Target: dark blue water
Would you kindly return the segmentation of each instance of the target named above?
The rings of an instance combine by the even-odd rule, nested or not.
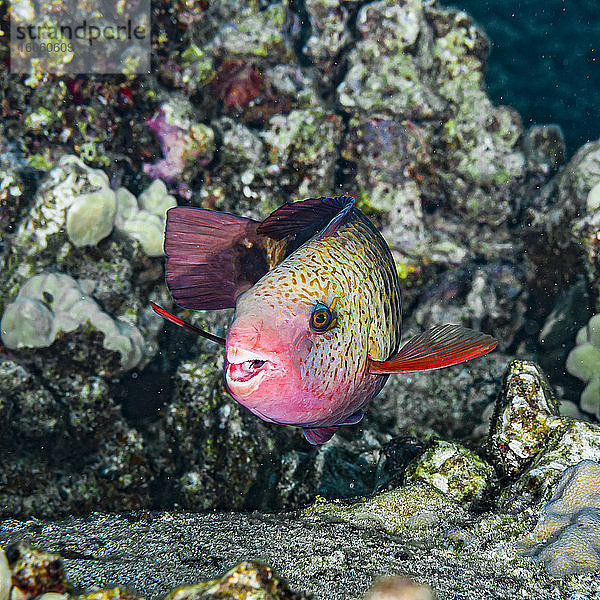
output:
[[[600,138],[600,0],[440,0],[442,5],[458,8],[470,14],[489,36],[491,49],[486,80],[491,99],[497,103],[509,104],[519,111],[526,127],[534,124],[557,123],[562,126],[570,154],[585,142]]]

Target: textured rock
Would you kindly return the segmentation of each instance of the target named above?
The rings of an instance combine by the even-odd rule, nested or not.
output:
[[[527,158],[528,170],[540,172],[545,175],[554,172],[560,168],[566,162],[565,151],[566,153],[564,136],[561,128],[557,125],[538,125],[532,127],[525,132],[524,141],[524,151]]]
[[[423,481],[438,489],[459,503],[468,503],[474,500],[481,499],[489,487],[494,475],[492,467],[470,450],[455,443],[440,441],[436,441],[420,458],[409,465],[406,474],[407,482]]]
[[[169,447],[180,470],[178,485],[179,493],[174,494],[178,502],[187,508],[198,510],[213,508],[242,509],[247,501],[250,488],[257,479],[261,463],[268,462],[268,457],[275,449],[275,440],[284,441],[286,433],[278,426],[264,423],[248,413],[225,392],[222,367],[222,357],[214,358],[203,356],[200,360],[181,364],[175,376],[175,397],[167,409],[167,430],[171,439]]]
[[[303,511],[304,515],[345,521],[356,526],[380,528],[390,533],[401,534],[416,538],[426,538],[440,532],[444,528],[466,519],[466,514],[458,503],[432,486],[418,481],[388,492],[384,492],[373,497],[352,503],[344,502],[328,502],[317,499],[316,503]]]
[[[104,508],[108,510],[139,507],[149,504],[148,490],[153,477],[149,466],[143,441],[139,433],[125,422],[120,408],[111,397],[106,383],[98,377],[76,375],[73,369],[69,378],[57,375],[52,380],[47,372],[35,376],[14,361],[0,360],[0,431],[3,441],[0,445],[0,457],[3,467],[0,473],[0,512],[2,516],[26,515],[55,516]],[[46,360],[43,367],[53,369]],[[18,447],[14,447],[13,440],[18,440]]]
[[[270,567],[256,562],[242,562],[218,578],[195,585],[180,587],[165,596],[163,600],[208,600],[212,598],[235,597],[241,600],[305,600],[305,595],[294,593],[288,588],[287,584],[274,574]]]
[[[304,4],[310,20],[311,33],[303,50],[306,57],[310,59],[316,69],[321,87],[330,88],[341,75],[345,66],[344,51],[349,47],[353,40],[349,22],[351,15],[355,12],[352,4],[345,5],[335,0],[309,0]]]
[[[496,464],[505,475],[512,477],[522,472],[538,454],[542,453],[550,444],[554,444],[564,431],[566,423],[559,418],[558,405],[541,369],[534,363],[522,361],[513,361],[506,370],[502,391],[498,398],[489,437],[488,449]]]
[[[554,186],[541,195],[529,210],[528,218],[535,231],[544,232],[549,238],[552,244],[556,244],[559,248],[563,248],[571,242],[572,223],[576,219],[583,217],[588,209],[587,204],[587,199],[591,189],[600,181],[600,142],[592,142],[581,147],[557,176]],[[541,204],[546,201],[545,195],[550,195],[551,201],[546,205]]]
[[[373,401],[364,419],[365,426],[384,433],[390,437],[408,433],[423,438],[431,435],[448,439],[462,440],[474,437],[476,428],[482,421],[485,408],[495,400],[501,387],[501,377],[508,359],[497,352],[474,362],[467,367],[459,366],[432,372],[391,375],[382,393]],[[483,424],[486,433],[489,424],[486,420]]]
[[[11,597],[16,600],[26,600],[41,594],[52,593],[61,594],[69,590],[69,586],[65,577],[62,561],[58,554],[44,552],[33,549],[24,544],[18,543],[7,546],[6,553],[11,573],[13,586]]]

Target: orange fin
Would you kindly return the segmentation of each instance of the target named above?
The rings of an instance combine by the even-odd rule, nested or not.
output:
[[[151,307],[156,313],[172,323],[185,328],[209,340],[220,344],[225,345],[225,339],[198,328],[191,324],[186,322],[159,306],[152,302],[150,302]]]
[[[387,374],[431,370],[453,365],[482,356],[495,349],[498,342],[491,336],[456,325],[447,324],[434,327],[410,339],[400,350],[397,354],[390,359],[382,362],[368,359],[370,374]]]

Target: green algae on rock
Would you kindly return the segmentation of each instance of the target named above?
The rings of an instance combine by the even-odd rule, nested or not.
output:
[[[488,451],[503,474],[512,477],[522,473],[537,455],[545,451],[550,444],[554,445],[566,428],[565,422],[559,418],[558,405],[542,371],[535,363],[515,360],[508,365],[504,377],[502,394],[498,398],[489,436]]]
[[[439,440],[407,468],[406,475],[407,482],[423,481],[435,487],[459,503],[464,504],[481,498],[488,489],[495,473],[492,467],[470,450],[456,443]]]
[[[268,127],[262,135],[272,167],[277,168],[279,179],[296,190],[295,195],[299,197],[328,195],[333,187],[334,168],[342,132],[342,120],[336,115],[321,108],[313,108],[304,110],[293,110],[287,115],[275,115],[269,120]]]
[[[560,417],[555,437],[544,447],[540,444],[543,450],[520,476],[516,481],[502,491],[498,500],[499,505],[505,511],[515,513],[527,507],[540,508],[545,502],[549,501],[557,484],[565,469],[587,459],[594,460],[600,455],[600,425],[574,420],[567,417]]]
[[[420,539],[439,534],[442,529],[467,519],[467,514],[459,503],[429,484],[417,481],[396,489],[354,502],[342,501],[327,502],[326,500],[318,498],[315,504],[303,510],[301,514],[305,516],[342,520],[361,527],[381,529],[389,533],[402,534]]]
[[[445,104],[436,93],[428,77],[422,71],[421,54],[427,54],[426,41],[418,43],[420,31],[426,28],[421,1],[416,0],[400,5],[390,0],[383,0],[363,6],[358,12],[357,27],[362,37],[348,55],[349,69],[337,90],[338,100],[345,109],[360,111],[375,111],[412,119],[429,119],[441,116]],[[375,62],[378,68],[373,68]]]
[[[255,561],[246,561],[240,563],[221,576],[214,579],[193,585],[180,587],[165,596],[162,600],[204,600],[226,598],[235,598],[241,600],[305,600],[306,596],[291,591],[286,582],[273,572],[270,567]]]
[[[69,600],[144,600],[143,598],[118,587],[113,587],[115,588],[102,589],[78,595],[71,596]]]
[[[229,26],[224,28],[212,43],[214,54],[220,57],[261,58],[272,63],[284,63],[293,61],[295,55],[283,35],[286,9],[280,2],[269,5],[264,11],[256,12],[251,9],[240,15]]]

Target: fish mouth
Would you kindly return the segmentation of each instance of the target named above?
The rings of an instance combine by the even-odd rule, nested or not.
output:
[[[227,349],[226,366],[226,378],[228,386],[233,393],[237,394],[248,395],[254,391],[267,374],[268,372],[281,370],[281,363],[276,357],[267,353],[259,352],[238,347],[231,346]]]

